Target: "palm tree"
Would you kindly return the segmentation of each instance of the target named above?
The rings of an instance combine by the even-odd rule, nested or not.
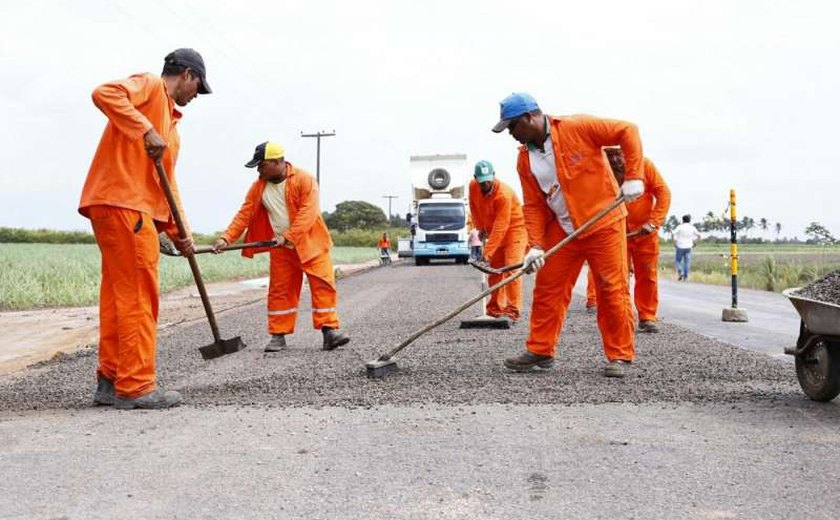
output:
[[[777,222],[776,221],[775,226],[776,240],[779,237],[782,227],[781,223]]]

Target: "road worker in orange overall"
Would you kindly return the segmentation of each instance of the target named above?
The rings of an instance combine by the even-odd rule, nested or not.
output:
[[[671,195],[670,190],[651,160],[644,157],[644,173],[645,193],[641,198],[627,205],[628,215],[626,219],[627,225],[629,269],[635,276],[634,299],[639,322],[639,332],[654,333],[660,332],[657,325],[659,237],[657,231],[665,221],[670,205]],[[604,149],[618,184],[623,182],[625,171],[625,162],[620,148],[611,147]],[[587,289],[587,306],[597,304],[597,297],[595,293],[595,275],[590,268]]]
[[[497,268],[522,262],[527,244],[527,235],[521,205],[517,196],[510,186],[495,178],[495,174],[492,164],[487,161],[480,161],[475,165],[474,177],[469,186],[469,196],[470,212],[475,227],[486,240],[483,250],[483,257],[479,260]],[[492,293],[486,307],[486,314],[495,317],[506,317],[515,322],[519,319],[522,305],[522,283],[521,278]],[[488,276],[488,285],[492,286],[513,275],[513,271],[500,274],[492,274]]]
[[[199,94],[209,94],[204,61],[197,51],[181,48],[166,56],[161,77],[147,72],[106,83],[96,88],[92,95],[94,104],[107,116],[108,121],[88,173],[81,197],[79,212],[90,220],[102,258],[102,275],[100,291],[100,317],[99,362],[94,402],[99,405],[114,405],[121,409],[146,408],[166,408],[179,404],[183,399],[178,392],[156,388],[156,325],[158,316],[159,290],[158,270],[159,250],[158,231],[165,231],[183,255],[192,255],[194,248],[191,236],[180,239],[152,160],[161,159],[168,176],[177,204],[181,205],[174,172],[180,146],[177,124],[182,115],[174,105],[185,106]]]
[[[380,256],[380,265],[386,265],[391,263],[391,244],[389,239],[387,233],[383,233],[381,237],[378,241],[377,246],[379,250]]]
[[[286,348],[285,335],[294,333],[303,275],[307,276],[310,288],[313,326],[323,333],[323,350],[333,350],[348,343],[351,339],[339,331],[336,282],[330,254],[332,240],[320,212],[318,186],[313,176],[286,161],[283,148],[275,142],[265,142],[257,146],[253,158],[244,166],[258,169],[259,177],[251,186],[241,207],[226,230],[213,246],[215,250],[234,242],[245,232],[245,242],[275,240],[280,244],[276,247],[243,249],[242,255],[251,259],[254,254],[268,251],[270,255],[270,271],[267,309],[270,340],[265,348],[265,352],[277,352]]]
[[[627,122],[584,116],[553,117],[543,114],[535,100],[526,93],[515,93],[501,101],[501,119],[493,129],[494,133],[507,130],[520,144],[517,166],[523,192],[523,211],[530,246],[524,261],[528,272],[537,271],[530,321],[530,331],[525,352],[504,362],[507,368],[522,372],[553,366],[558,340],[571,298],[572,288],[585,261],[599,274],[596,286],[598,297],[597,319],[608,363],[603,371],[606,377],[624,377],[627,365],[634,360],[634,323],[629,295],[625,230],[626,209],[621,204],[584,233],[548,258],[542,257],[545,251],[560,241],[615,200],[621,194],[628,200],[635,200],[643,194],[641,141],[636,126]],[[619,145],[624,152],[627,164],[625,182],[619,186],[609,169],[602,147]]]

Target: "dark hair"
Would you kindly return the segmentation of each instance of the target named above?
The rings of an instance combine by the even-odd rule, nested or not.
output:
[[[690,223],[691,219],[691,218],[690,214],[686,214],[682,216],[682,219],[683,223]]]

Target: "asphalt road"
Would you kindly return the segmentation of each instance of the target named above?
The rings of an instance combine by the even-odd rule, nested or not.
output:
[[[499,364],[503,358],[519,351],[528,332],[525,323],[507,331],[459,331],[457,319],[420,339],[399,356],[399,372],[379,382],[366,379],[363,365],[422,325],[466,300],[479,289],[480,277],[468,267],[394,265],[340,281],[342,327],[354,337],[349,347],[328,354],[317,349],[321,335],[311,330],[308,302],[304,305],[288,350],[271,356],[261,353],[266,340],[264,306],[259,304],[219,315],[222,336],[242,335],[249,349],[208,363],[201,360],[196,347],[212,341],[205,323],[169,330],[159,339],[160,383],[183,392],[189,403],[172,411],[152,412],[89,408],[96,354],[89,350],[0,379],[0,518],[800,518],[836,518],[840,512],[840,447],[838,403],[816,404],[803,397],[790,364],[664,323],[662,334],[637,337],[637,362],[626,380],[608,380],[600,376],[604,361],[593,316],[574,305],[561,338],[556,369],[540,374],[510,374]]]

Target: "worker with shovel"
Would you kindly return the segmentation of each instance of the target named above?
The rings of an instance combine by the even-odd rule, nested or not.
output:
[[[266,352],[282,351],[286,346],[285,336],[294,332],[303,274],[307,276],[311,294],[312,319],[314,327],[323,333],[323,350],[333,350],[348,343],[351,339],[339,331],[336,282],[330,254],[332,240],[320,212],[318,186],[313,176],[286,161],[283,148],[275,142],[264,142],[257,146],[253,158],[244,166],[258,169],[259,176],[249,189],[244,202],[226,230],[213,246],[216,251],[234,242],[245,232],[247,241],[275,239],[278,243],[277,247],[245,248],[241,255],[252,258],[254,254],[268,251],[270,255],[270,273],[267,311],[270,340],[265,348]]]
[[[487,161],[479,161],[475,166],[473,179],[469,185],[469,197],[470,213],[475,227],[486,240],[483,250],[483,257],[477,260],[496,268],[522,262],[527,244],[527,237],[521,204],[512,188],[496,178],[492,164]],[[493,317],[506,317],[515,322],[519,319],[522,305],[522,283],[520,278],[491,294],[486,307],[486,314]],[[489,274],[488,284],[492,286],[513,275],[512,271],[499,274]]]
[[[603,371],[606,377],[624,377],[627,364],[634,360],[634,322],[629,295],[625,230],[626,209],[620,204],[554,255],[543,258],[545,250],[563,239],[622,196],[625,201],[635,200],[643,194],[641,141],[636,126],[627,122],[584,116],[553,117],[543,114],[534,98],[524,93],[514,93],[501,101],[501,119],[492,129],[496,133],[506,130],[520,143],[517,168],[523,191],[523,210],[529,245],[524,267],[532,272],[538,270],[534,290],[529,334],[525,352],[504,361],[508,369],[521,372],[553,366],[557,343],[571,298],[572,289],[585,261],[599,274],[597,284],[599,302],[597,319],[608,363]],[[620,187],[610,172],[602,148],[615,145],[621,146],[626,158],[626,180]]]
[[[638,331],[648,333],[658,333],[659,329],[657,324],[659,239],[657,230],[663,225],[670,206],[671,195],[670,190],[652,161],[644,157],[644,195],[637,200],[626,205],[628,213],[626,220],[629,269],[635,277],[634,294],[634,301],[639,322]],[[617,147],[609,147],[604,150],[616,180],[620,185],[624,181],[626,165],[622,151]],[[594,290],[597,273],[590,268],[587,291],[587,306],[597,304],[597,295]]]
[[[149,408],[166,408],[179,404],[183,397],[176,391],[166,391],[156,386],[156,332],[159,296],[158,264],[159,256],[158,230],[165,231],[184,256],[193,254],[192,237],[181,238],[160,185],[153,160],[161,160],[165,166],[177,204],[181,206],[174,174],[174,166],[179,153],[180,141],[176,125],[182,116],[175,105],[185,106],[199,94],[209,94],[204,61],[198,52],[183,47],[167,55],[161,76],[144,73],[103,84],[93,91],[93,102],[108,118],[81,195],[79,212],[90,220],[102,259],[100,308],[99,364],[94,402],[99,405],[113,405],[120,409]]]

